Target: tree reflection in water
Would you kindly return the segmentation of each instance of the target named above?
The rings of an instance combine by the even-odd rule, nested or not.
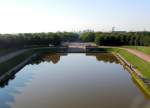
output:
[[[31,64],[32,65],[36,64],[37,65],[44,62],[48,62],[48,63],[52,62],[53,64],[57,64],[60,60],[62,55],[63,56],[67,56],[67,53],[43,53],[45,54],[41,54],[33,59],[32,61],[25,65],[27,65]],[[92,56],[96,57],[97,61],[102,61],[106,63],[114,63],[118,64],[119,62],[115,56],[113,54],[109,53],[89,53],[85,55],[88,56]],[[18,71],[19,73],[19,69],[16,73],[15,71],[12,75],[7,76],[7,78],[3,78],[5,79],[0,82],[0,87],[3,88],[10,83],[8,82],[14,79],[15,79],[15,75]]]
[[[61,56],[64,56],[66,54],[54,53],[45,53],[47,54],[42,54],[35,58],[30,64],[37,64],[37,65],[43,62],[52,62],[54,64],[58,63],[60,60]]]
[[[2,101],[0,101],[0,105],[4,107],[2,108],[10,108],[10,106],[5,103],[9,103],[15,101],[14,97],[10,94],[17,93],[15,92],[19,93],[19,91],[15,88],[18,87],[22,87],[26,86],[26,83],[29,82],[33,75],[32,74],[31,76],[32,72],[30,72],[30,76],[28,76],[28,71],[27,73],[25,72],[26,75],[23,75],[19,80],[15,82],[16,85],[11,86],[11,88],[9,92],[7,94],[7,91],[6,91],[5,95],[6,93],[6,99]],[[62,56],[66,56],[68,54],[58,53],[44,53],[46,54],[42,54],[35,58],[30,62],[26,65],[32,64],[30,65],[37,65],[44,62],[56,64],[59,62]],[[97,61],[101,61],[107,63],[112,63],[119,64],[119,62],[115,56],[113,54],[109,53],[89,53],[85,55],[87,56],[91,56],[95,57]],[[15,72],[13,72],[15,73],[9,76],[4,80],[0,82],[0,87],[5,89],[7,90],[7,87],[5,86],[9,85],[10,82],[15,79],[16,73],[19,72],[20,71]],[[149,95],[146,95],[148,94],[144,92],[142,88],[138,85],[136,81],[132,78],[133,81],[142,92],[144,93],[145,97],[149,98]],[[27,76],[26,77],[26,78],[23,77]],[[137,106],[136,108],[138,108]]]
[[[114,63],[119,64],[119,62],[117,58],[111,53],[89,53],[85,55],[90,56],[95,56],[97,60],[98,61],[102,61],[106,63]]]
[[[61,56],[64,56],[68,54],[65,54],[61,53],[63,54],[57,53],[45,53],[47,54],[42,54],[36,57],[30,62],[27,64],[25,65],[29,65],[32,64],[30,65],[36,64],[37,65],[43,62],[52,62],[54,64],[58,63],[60,60]],[[4,88],[5,86],[9,85],[9,82],[14,79],[15,79],[15,77],[16,73],[20,71],[22,69],[18,69],[18,71],[14,72],[10,75],[7,75],[4,79],[0,81],[0,88]]]
[[[61,53],[45,53],[47,54],[42,54],[40,55],[31,62],[30,64],[39,64],[43,62],[52,62],[53,64],[57,64],[60,60],[62,55],[63,56],[67,56],[67,54]],[[118,60],[113,54],[109,53],[87,53],[86,56],[92,56],[96,57],[97,61],[102,61],[106,63],[114,63],[119,64],[119,61]]]

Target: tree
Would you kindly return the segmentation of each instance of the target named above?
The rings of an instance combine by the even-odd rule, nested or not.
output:
[[[93,32],[86,32],[82,34],[80,38],[83,42],[94,42],[95,40],[95,33]]]

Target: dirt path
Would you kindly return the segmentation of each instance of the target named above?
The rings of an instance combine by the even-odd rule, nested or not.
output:
[[[126,48],[122,48],[125,50],[137,56],[146,61],[150,63],[150,55],[149,55],[137,50]]]

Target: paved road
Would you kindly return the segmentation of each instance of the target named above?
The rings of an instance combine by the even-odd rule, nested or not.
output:
[[[16,51],[6,55],[0,57],[0,63],[4,62],[20,54],[25,52],[26,50],[27,52],[27,49],[23,49],[23,50]]]
[[[126,48],[122,48],[129,52],[133,54],[146,61],[150,63],[150,55],[149,55],[137,50]]]

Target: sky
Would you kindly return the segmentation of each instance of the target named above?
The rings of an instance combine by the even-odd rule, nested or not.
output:
[[[120,31],[124,30],[129,31],[137,31],[150,30],[150,0],[0,0],[0,33],[14,33],[37,32],[46,32],[69,31],[76,31],[89,29],[97,31],[111,31],[112,27],[115,27],[115,30]]]

